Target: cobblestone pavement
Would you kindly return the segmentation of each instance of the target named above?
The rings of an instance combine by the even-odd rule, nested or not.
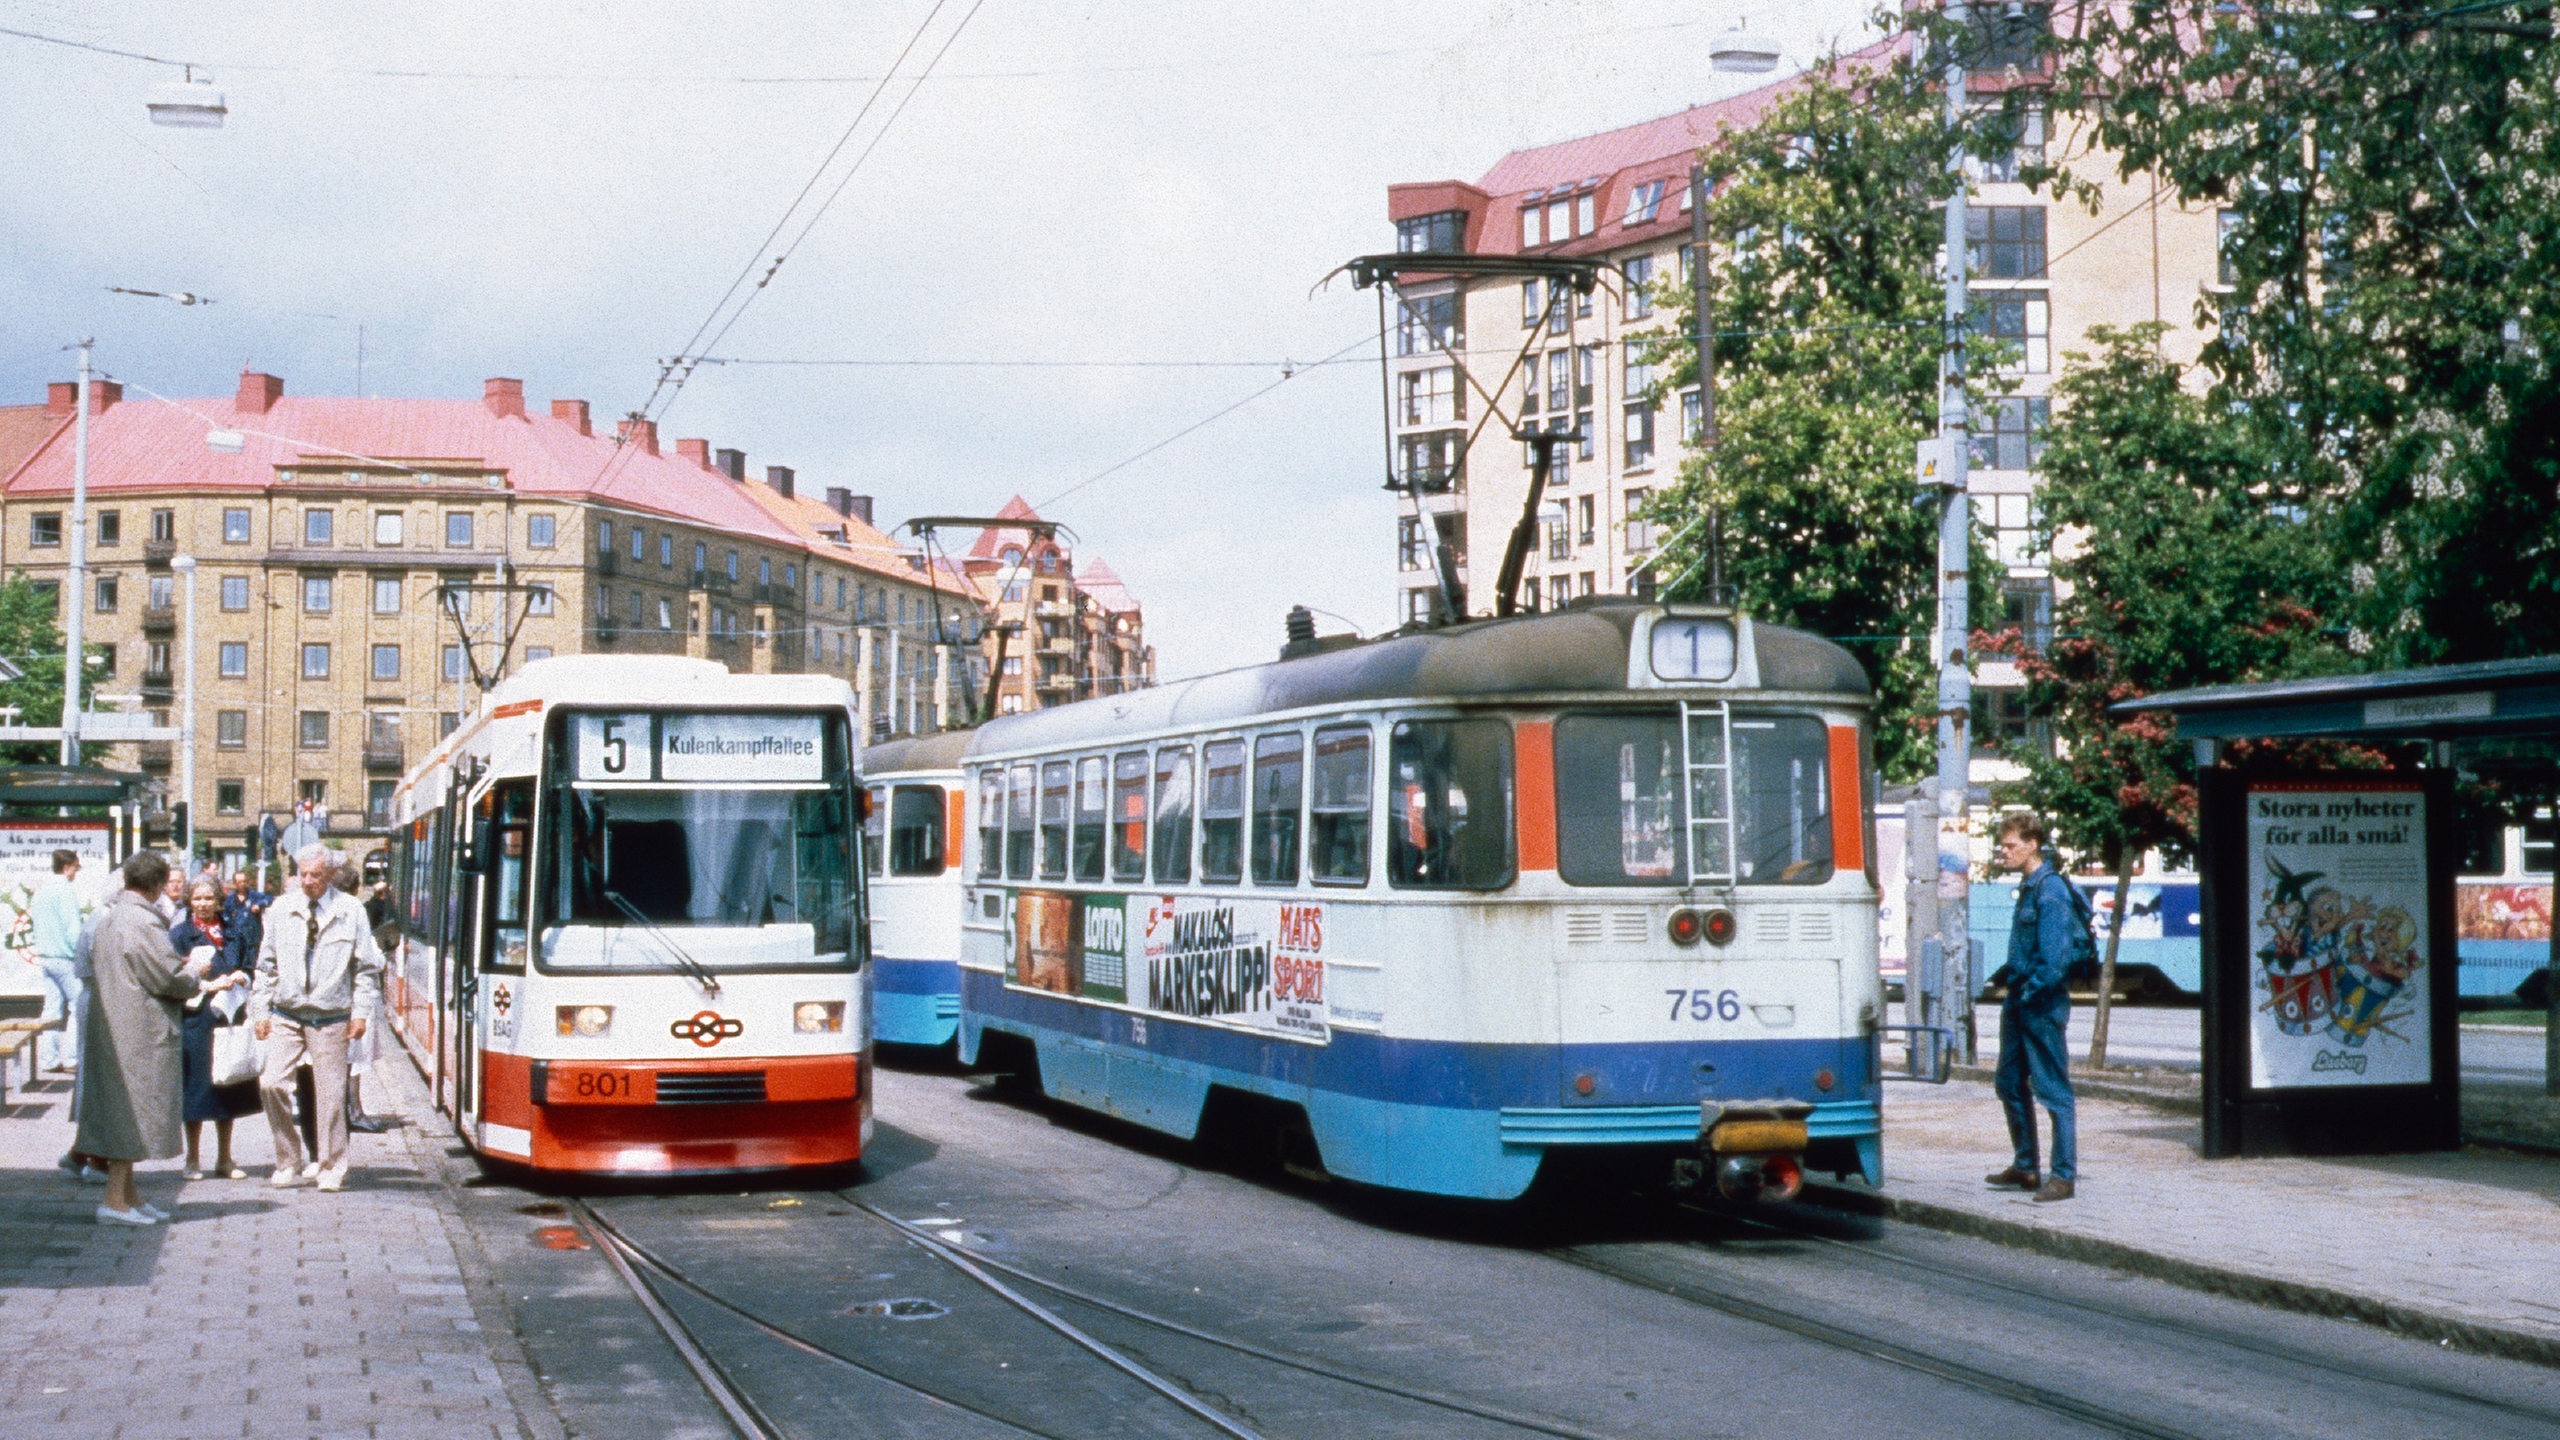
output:
[[[183,1181],[178,1160],[141,1167],[142,1194],[176,1218],[147,1230],[93,1222],[101,1187],[77,1184],[54,1166],[69,1141],[68,1082],[51,1075],[32,1092],[13,1087],[0,1126],[0,1344],[11,1360],[0,1390],[0,1430],[14,1440],[218,1437],[433,1437],[437,1440],[540,1440],[560,1433],[525,1372],[498,1298],[487,1293],[436,1167],[440,1128],[355,1136],[347,1191],[273,1190],[267,1183],[271,1146],[261,1117],[238,1121],[235,1154],[252,1179]],[[377,1066],[368,1097],[380,1112],[427,1113],[416,1075],[397,1062]]]
[[[1885,1096],[1886,1199],[1906,1218],[2000,1238],[2302,1309],[2344,1314],[2560,1364],[2560,1168],[2560,1159],[2482,1147],[2438,1154],[2320,1159],[2202,1159],[2199,1118],[2083,1094],[2078,1103],[2080,1171],[2076,1200],[2038,1205],[2019,1192],[1988,1190],[1982,1176],[2008,1162],[2008,1144],[2000,1107],[1989,1086],[1958,1080],[1943,1087],[1895,1082]]]

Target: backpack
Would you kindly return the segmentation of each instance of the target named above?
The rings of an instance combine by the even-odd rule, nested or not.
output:
[[[2074,928],[2071,956],[2065,968],[2065,983],[2095,983],[2101,975],[2094,929],[2094,909],[2086,891],[2068,878],[2056,874],[2070,900],[2070,907],[2077,922]]]

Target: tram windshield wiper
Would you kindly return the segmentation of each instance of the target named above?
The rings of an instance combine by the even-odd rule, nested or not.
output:
[[[601,886],[601,895],[661,946],[672,965],[697,983],[707,994],[716,995],[722,990],[717,976],[688,953],[669,935],[617,889]]]

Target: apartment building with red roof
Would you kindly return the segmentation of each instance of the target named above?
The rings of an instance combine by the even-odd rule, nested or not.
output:
[[[1657,490],[1675,481],[1701,423],[1697,388],[1661,396],[1642,342],[1678,320],[1663,294],[1694,283],[1690,170],[1701,158],[1712,180],[1720,135],[1752,126],[1802,77],[1791,77],[1725,99],[1612,130],[1509,152],[1474,181],[1440,180],[1389,185],[1386,205],[1400,251],[1595,258],[1615,272],[1597,295],[1555,295],[1526,279],[1423,279],[1402,287],[1389,345],[1389,436],[1399,502],[1397,549],[1400,617],[1414,623],[1430,617],[1437,539],[1450,547],[1471,611],[1487,613],[1504,550],[1526,500],[1532,457],[1510,434],[1513,424],[1565,429],[1578,438],[1559,447],[1520,594],[1532,610],[1675,578],[1647,574],[1659,537],[1641,512]],[[2033,505],[2034,469],[2060,359],[2095,325],[2168,321],[2171,353],[2192,356],[2204,337],[2194,314],[2218,288],[2218,215],[2119,176],[2113,157],[2064,136],[2055,151],[2103,192],[2098,210],[2058,203],[2015,180],[2022,162],[2045,155],[2046,122],[2035,115],[2014,152],[1976,158],[1971,166],[1971,291],[1978,323],[2022,352],[1972,436],[1971,493],[2010,576],[2002,596],[1976,599],[1975,615],[2037,629],[2050,623],[2049,537]],[[1985,665],[1977,735],[2031,740],[2013,665]],[[1889,62],[1910,42],[1898,36],[1840,58],[1842,71]],[[1984,70],[1972,83],[1984,99],[2019,82],[2014,72]],[[1493,389],[1498,414],[1467,446]],[[1709,237],[1711,252],[1725,256],[1737,236]]]
[[[264,816],[288,816],[305,800],[327,810],[334,832],[380,833],[394,782],[506,672],[547,655],[601,652],[699,655],[745,672],[822,670],[856,679],[897,659],[909,676],[937,674],[931,627],[899,629],[887,616],[921,614],[933,585],[867,521],[796,498],[788,469],[748,481],[741,456],[690,438],[663,448],[654,423],[634,418],[602,433],[582,399],[530,411],[519,379],[490,378],[477,399],[297,397],[279,377],[249,371],[231,396],[170,399],[107,383],[97,388],[90,432],[88,565],[78,602],[93,651],[92,690],[159,713],[174,710],[188,647],[195,657],[196,795],[176,796],[169,744],[108,747],[108,763],[139,764],[164,804],[189,799],[199,832],[229,850]],[[54,385],[43,420],[0,411],[0,446],[21,433],[36,437],[0,471],[0,568],[60,592],[66,580],[73,464],[70,385]],[[966,716],[928,685],[880,686],[861,692],[874,734],[911,733]],[[941,644],[940,673],[963,678],[975,621]],[[195,557],[194,635],[183,635],[180,554]]]
[[[1153,685],[1155,654],[1145,642],[1142,607],[1105,562],[1090,557],[1079,570],[1066,534],[1049,528],[1035,509],[1018,494],[995,517],[1036,523],[984,527],[959,563],[991,611],[994,623],[984,649],[993,673],[994,713],[1015,713]]]

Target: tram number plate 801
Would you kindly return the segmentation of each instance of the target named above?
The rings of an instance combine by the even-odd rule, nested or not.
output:
[[[1668,1019],[1676,1023],[1684,1019],[1700,1022],[1719,1020],[1728,1022],[1740,1020],[1744,1006],[1738,991],[1729,990],[1665,988],[1671,1002]]]
[[[554,1065],[549,1069],[547,1102],[552,1104],[649,1105],[655,1102],[653,1077],[626,1069],[586,1068]]]

